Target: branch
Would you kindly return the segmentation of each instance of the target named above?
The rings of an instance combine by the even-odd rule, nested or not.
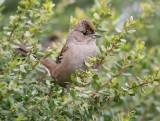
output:
[[[97,93],[103,88],[109,84],[112,80],[114,78],[112,78],[106,82],[100,87],[99,87],[95,93]]]
[[[140,85],[137,85],[130,87],[127,89],[126,90],[122,89],[119,91],[120,92],[115,94],[118,95],[122,92],[126,92],[132,89],[144,86],[145,85],[147,85],[154,82],[154,80],[152,81],[145,82],[138,84]]]
[[[106,51],[105,55],[106,57],[109,53],[110,52],[115,48],[117,43],[119,42],[117,40],[116,42],[112,44],[110,49]],[[98,69],[99,66],[103,64],[104,60],[105,59],[101,59],[94,67],[94,69]]]
[[[118,74],[116,74],[116,76],[122,73],[125,69],[136,61],[136,59],[133,59],[130,64],[128,64],[118,70]],[[101,89],[105,87],[112,81],[113,77],[108,81],[106,82],[101,86],[97,89],[96,93],[100,91]]]
[[[149,81],[141,83],[138,85],[133,86],[128,88],[128,89],[125,90],[123,89],[120,90],[119,93],[115,94],[117,95],[121,93],[121,92],[125,92],[138,87],[143,87],[141,86],[147,85],[154,82],[156,77],[157,77],[160,70],[158,70],[155,74],[152,81]]]

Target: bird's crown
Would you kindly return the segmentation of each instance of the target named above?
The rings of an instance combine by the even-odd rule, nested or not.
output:
[[[96,29],[94,25],[88,20],[86,19],[82,19],[84,20],[80,20],[76,26],[75,25],[74,30],[79,30],[84,32],[88,32],[89,31],[93,33]]]

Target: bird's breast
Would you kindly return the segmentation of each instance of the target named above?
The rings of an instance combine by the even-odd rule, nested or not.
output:
[[[70,49],[71,54],[72,53],[70,57],[69,56],[70,60],[68,64],[73,70],[75,70],[81,68],[83,65],[84,67],[84,61],[89,61],[89,57],[96,57],[99,51],[98,47],[97,46],[89,45],[91,46],[87,45],[87,46],[82,45],[78,45],[80,46],[75,46]]]
[[[75,73],[75,71],[81,69],[85,69],[84,61],[89,61],[89,57],[96,57],[99,51],[98,47],[96,46],[83,46],[85,45],[81,46],[80,45],[78,46],[69,47],[69,49],[64,53],[62,61],[60,64],[58,64],[57,68],[55,70],[52,75],[54,75],[51,77],[53,77],[57,80],[58,84],[60,82],[61,84],[63,81],[65,86],[65,82],[69,82],[70,80],[70,75],[73,73]]]

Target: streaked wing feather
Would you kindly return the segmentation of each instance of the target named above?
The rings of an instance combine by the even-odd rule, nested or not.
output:
[[[66,51],[67,51],[69,47],[66,45],[62,48],[62,49],[58,57],[57,58],[56,62],[57,64],[62,62],[63,56],[63,55],[65,52]]]

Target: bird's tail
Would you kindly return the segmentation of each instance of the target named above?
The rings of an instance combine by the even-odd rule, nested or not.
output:
[[[50,72],[54,70],[57,66],[57,63],[54,62],[47,58],[44,58],[36,57],[36,55],[34,55],[35,58],[42,61],[39,62],[44,65]],[[26,49],[26,46],[22,44],[15,43],[16,46],[18,46],[18,48],[15,48],[16,51],[21,54],[25,56],[27,56],[27,54],[29,51],[30,50]]]
[[[16,47],[17,46],[19,47],[14,49],[19,53],[20,53],[25,56],[27,56],[27,52],[28,54],[29,50],[27,50],[25,46],[22,44],[15,43]]]

